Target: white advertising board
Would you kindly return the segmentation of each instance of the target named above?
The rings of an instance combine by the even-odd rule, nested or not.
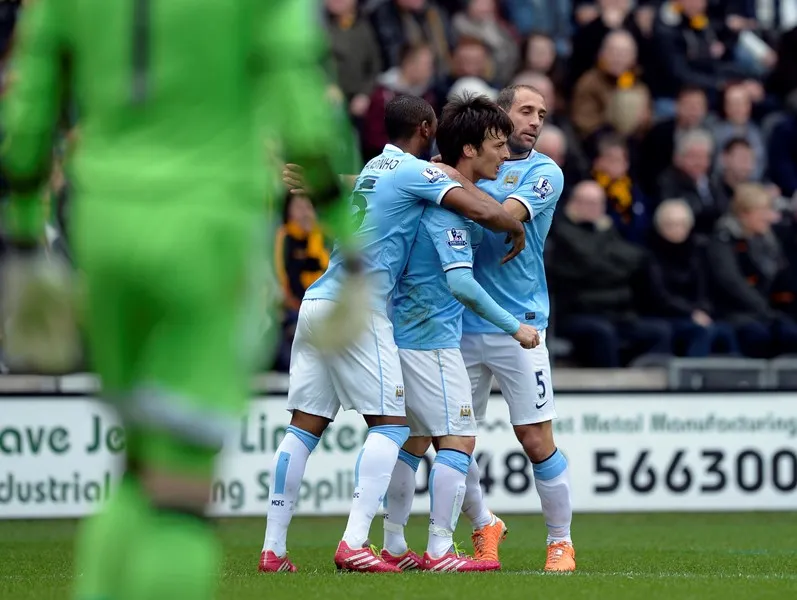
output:
[[[578,511],[781,510],[797,509],[797,394],[661,394],[632,395],[557,395],[556,440],[570,464],[574,509]],[[40,518],[81,516],[91,512],[108,495],[119,472],[125,437],[114,415],[95,399],[77,397],[27,398],[0,398],[0,518]],[[290,417],[284,409],[284,397],[255,399],[237,434],[228,442],[220,460],[210,512],[219,516],[266,514],[271,459]],[[528,462],[515,439],[502,398],[496,395],[489,404],[488,421],[479,436],[476,453],[489,506],[498,513],[539,512],[539,506]],[[353,467],[367,428],[355,413],[341,413],[325,434],[309,462],[297,514],[347,514],[353,486]],[[426,482],[430,457],[419,468],[415,513],[429,509]]]

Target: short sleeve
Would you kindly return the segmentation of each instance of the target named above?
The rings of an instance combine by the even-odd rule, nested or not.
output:
[[[431,239],[441,261],[443,272],[458,268],[472,268],[473,260],[473,254],[471,232],[466,220],[459,215],[439,207],[432,207],[425,210],[423,225]]]
[[[507,196],[520,202],[528,209],[530,220],[548,208],[556,205],[563,190],[564,181],[561,169],[555,163],[550,163],[529,172],[516,190]]]
[[[435,204],[440,204],[447,192],[462,185],[451,179],[441,170],[429,162],[418,160],[413,160],[402,164],[395,180],[396,184],[400,191],[410,196],[422,199]]]

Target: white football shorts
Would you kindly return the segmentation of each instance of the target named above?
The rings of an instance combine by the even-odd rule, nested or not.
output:
[[[477,427],[471,397],[471,389],[467,371],[460,350],[455,348],[436,350],[421,350],[399,349],[406,394],[406,410],[411,436],[429,436],[436,437],[448,435],[461,436],[477,436]]]
[[[511,424],[516,425],[534,424],[553,420],[557,417],[552,386],[549,354],[545,341],[545,331],[540,331],[540,345],[531,350],[523,349],[517,341],[508,334],[466,334],[462,336],[461,349],[470,380],[476,421],[484,421],[494,375],[498,382],[503,396],[508,405]]]
[[[371,316],[371,326],[355,344],[332,356],[319,352],[308,340],[313,324],[327,318],[334,305],[331,300],[304,300],[300,308],[294,341],[292,346],[287,407],[289,411],[297,410],[333,420],[341,406],[345,410],[354,410],[363,415],[390,416],[405,416],[405,395],[398,350],[394,341],[392,323],[385,314],[374,311]]]

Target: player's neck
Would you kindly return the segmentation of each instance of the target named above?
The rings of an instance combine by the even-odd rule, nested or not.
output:
[[[401,140],[391,141],[390,143],[406,153],[411,154],[416,157],[420,157],[424,152],[424,148],[422,143],[413,139]]]
[[[462,160],[457,163],[456,168],[459,173],[469,181],[475,184],[479,178],[476,174],[470,161],[462,161]]]

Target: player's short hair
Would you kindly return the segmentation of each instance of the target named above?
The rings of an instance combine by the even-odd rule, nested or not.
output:
[[[418,127],[425,121],[432,123],[435,118],[434,110],[430,104],[420,97],[408,95],[398,95],[388,102],[385,109],[385,127],[389,141],[407,140],[413,137]]]
[[[502,133],[508,137],[513,132],[513,124],[507,113],[496,104],[483,95],[466,94],[460,97],[456,97],[443,108],[438,128],[437,145],[443,162],[454,167],[462,155],[465,145],[471,145],[479,149],[487,137],[494,133]]]
[[[722,153],[727,154],[733,151],[738,147],[743,147],[752,150],[752,146],[750,142],[744,137],[737,136],[732,138],[725,142],[722,148]]]
[[[505,87],[501,90],[496,101],[499,107],[508,112],[514,103],[516,94],[519,90],[527,90],[535,93],[544,98],[543,94],[536,88],[530,85],[522,84],[516,84]]]

